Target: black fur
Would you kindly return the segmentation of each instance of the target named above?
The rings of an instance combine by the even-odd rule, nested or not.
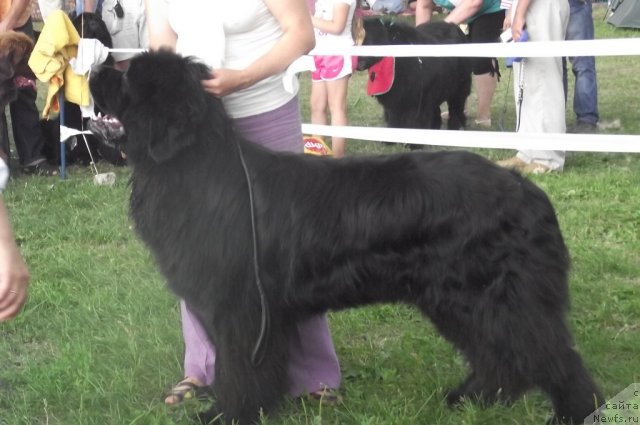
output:
[[[286,372],[288,344],[295,322],[327,310],[390,302],[415,305],[467,359],[472,369],[467,380],[448,394],[448,401],[455,404],[463,397],[488,402],[514,399],[535,386],[550,396],[559,419],[579,423],[603,400],[573,346],[567,323],[569,257],[552,206],[544,192],[522,176],[498,167],[478,155],[457,151],[337,159],[268,151],[237,136],[219,100],[205,93],[199,82],[207,73],[205,66],[166,52],[138,55],[124,75],[110,68],[99,69],[90,82],[97,103],[121,120],[128,135],[127,156],[132,169],[131,217],[140,236],[151,250],[169,286],[196,313],[217,349],[214,407],[200,416],[206,422],[221,412],[226,422],[254,423],[260,409],[272,413],[287,390]],[[270,325],[260,366],[252,365],[252,353],[261,332],[261,302],[253,270],[253,242],[248,184],[240,161],[241,150],[250,174],[256,218],[259,273],[268,300]]]
[[[389,127],[402,128],[441,129],[440,105],[445,102],[448,104],[449,114],[448,128],[455,130],[463,128],[466,123],[464,108],[465,102],[470,93],[471,85],[471,63],[469,58],[455,57],[397,57],[395,64],[395,78],[393,86],[387,93],[375,96],[383,108],[385,120]],[[415,27],[396,21],[386,21],[376,18],[369,18],[364,20],[365,37],[362,45],[407,45],[430,44],[457,44],[466,42],[466,37],[456,25],[440,22],[428,23]],[[382,59],[379,57],[366,57],[359,57],[358,70],[366,70]]]

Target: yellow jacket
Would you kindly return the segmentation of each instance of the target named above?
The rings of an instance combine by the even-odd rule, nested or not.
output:
[[[56,10],[47,17],[40,36],[29,59],[28,64],[39,80],[50,84],[48,90],[42,114],[43,118],[48,118],[50,110],[59,113],[59,103],[56,95],[63,86],[66,100],[81,106],[86,106],[90,104],[90,94],[87,76],[75,74],[69,65],[69,60],[77,56],[77,48],[80,37],[67,15],[61,10]]]

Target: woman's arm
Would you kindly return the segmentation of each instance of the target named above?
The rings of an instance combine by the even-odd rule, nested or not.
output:
[[[480,9],[483,4],[483,0],[464,0],[450,12],[444,20],[445,22],[452,23],[458,25],[465,22],[468,19],[474,16]]]
[[[283,35],[277,43],[263,56],[259,58],[243,70],[219,69],[213,71],[213,78],[202,82],[207,91],[218,96],[223,96],[248,87],[268,77],[284,71],[294,60],[307,53],[315,46],[315,37],[308,9],[305,0],[263,0],[266,5],[279,24],[283,31]]]
[[[148,30],[149,46],[150,50],[157,50],[161,48],[166,48],[175,51],[177,40],[177,35],[171,27],[168,20],[167,7],[167,2],[162,0],[145,0],[146,25]],[[197,11],[192,12],[197,13]]]
[[[433,14],[434,5],[432,0],[417,0],[416,5],[416,25],[419,25],[423,23],[430,22]]]
[[[28,7],[30,3],[29,0],[14,0],[8,10],[4,18],[0,22],[0,33],[12,30],[24,24],[24,22],[19,22],[23,16],[27,7]]]
[[[511,26],[513,39],[514,41],[518,41],[521,37],[525,24],[525,19],[527,11],[530,5],[532,0],[520,0],[517,4],[517,8],[516,8]]]
[[[334,4],[333,12],[333,16],[332,20],[327,20],[311,16],[313,26],[321,31],[331,34],[338,35],[344,31],[348,18],[350,7],[347,3]]]
[[[2,195],[0,195],[0,321],[8,320],[18,314],[26,299],[29,280],[29,273],[26,265],[15,242],[11,228],[7,212],[3,202]]]

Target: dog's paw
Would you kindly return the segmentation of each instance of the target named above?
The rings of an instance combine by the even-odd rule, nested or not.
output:
[[[449,407],[455,407],[463,403],[464,401],[464,393],[457,389],[455,389],[447,392],[446,391],[445,399]]]

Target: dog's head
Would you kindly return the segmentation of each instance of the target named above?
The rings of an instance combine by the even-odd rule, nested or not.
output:
[[[85,12],[73,18],[72,22],[74,27],[82,38],[89,39],[97,39],[104,47],[112,48],[113,46],[112,38],[105,23],[99,15],[94,13]],[[112,56],[110,54],[105,64],[112,65],[114,61]]]
[[[131,60],[128,70],[124,73],[110,67],[99,67],[93,71],[90,81],[91,92],[98,107],[107,113],[117,117],[123,125],[127,138],[126,153],[133,161],[150,157],[157,163],[165,162],[184,149],[196,143],[200,128],[214,124],[219,124],[218,119],[225,116],[220,101],[204,91],[201,82],[211,73],[208,67],[190,58],[185,58],[167,51],[160,51],[140,54]],[[211,104],[220,110],[213,114]]]
[[[389,37],[387,30],[387,24],[382,19],[376,18],[368,18],[363,20],[364,37],[362,41],[362,46],[367,46],[386,45],[390,44]],[[362,56],[358,56],[357,70],[364,70],[368,69],[376,63],[380,61],[381,57]]]
[[[33,41],[27,35],[13,31],[0,33],[0,79],[3,81],[12,78],[17,75],[22,75],[24,71],[28,71],[28,59],[33,49]]]
[[[0,33],[0,111],[3,111],[6,105],[15,99],[17,95],[17,89],[14,80],[15,76],[24,76],[32,78],[33,74],[28,66],[28,59],[33,49],[33,42],[27,35],[13,31]]]
[[[417,32],[414,27],[404,23],[392,20],[385,20],[378,18],[368,18],[363,21],[364,36],[362,45],[366,46],[395,45],[416,44],[420,44],[420,36]],[[363,56],[359,58],[357,68],[359,70],[366,70],[382,59],[379,57],[371,57]]]

